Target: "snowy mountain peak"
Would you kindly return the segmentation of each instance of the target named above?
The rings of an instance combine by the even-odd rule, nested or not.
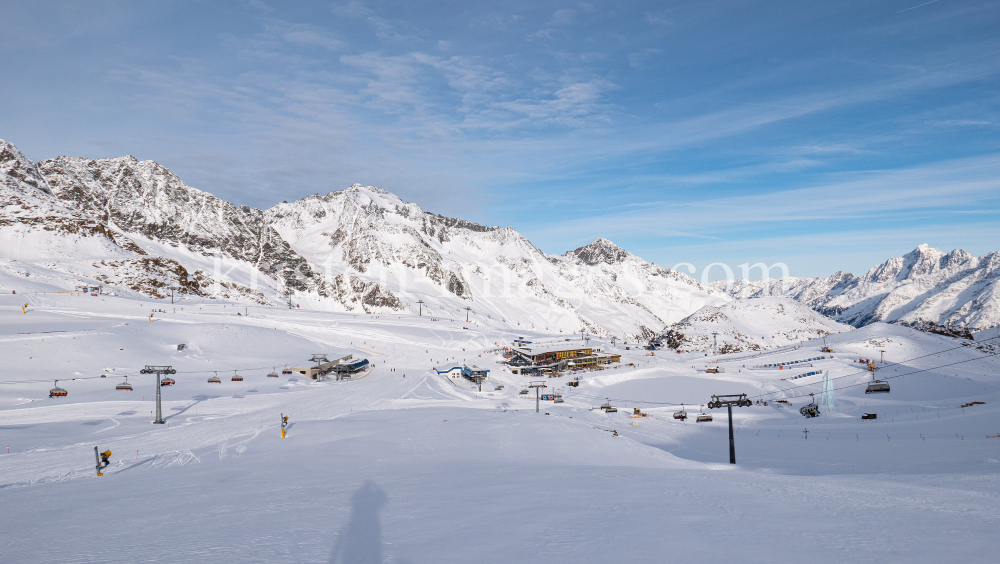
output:
[[[33,162],[26,157],[12,144],[0,138],[0,175],[6,176],[19,182],[33,187],[51,196],[51,190]]]
[[[826,278],[789,278],[780,283],[765,284],[760,281],[737,281],[726,293],[738,298],[785,295],[837,320],[858,327],[881,321],[924,327],[938,326],[983,329],[1000,324],[1000,253],[994,252],[978,257],[958,248],[947,253],[923,243],[902,257],[893,257],[874,267],[859,278],[840,271]],[[714,289],[723,289],[722,285],[713,282]]]
[[[633,255],[608,240],[602,237],[593,242],[569,252],[568,254],[574,255],[586,264],[590,265],[605,264],[620,264]]]

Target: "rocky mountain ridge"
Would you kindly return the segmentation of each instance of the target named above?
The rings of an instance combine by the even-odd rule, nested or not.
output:
[[[455,318],[464,315],[503,327],[569,333],[581,330],[632,340],[652,337],[706,307],[718,308],[737,300],[782,295],[836,320],[857,327],[880,320],[950,331],[1000,326],[1000,252],[977,257],[958,250],[947,254],[923,245],[903,257],[891,259],[860,277],[840,272],[825,278],[786,278],[779,282],[741,281],[703,285],[687,275],[651,264],[603,238],[561,255],[546,255],[512,227],[488,226],[431,213],[380,188],[358,185],[261,210],[231,203],[186,185],[165,166],[127,156],[100,160],[61,156],[34,164],[9,143],[0,140],[1,249],[8,262],[0,267],[16,279],[33,273],[59,287],[92,280],[161,298],[169,286],[181,293],[275,304],[290,298],[306,308],[362,312],[410,312]]]
[[[730,287],[726,282],[711,283],[712,289],[740,299],[774,296],[788,296],[838,321],[860,327],[876,322],[898,323],[919,328],[937,327],[938,332],[947,328],[954,330],[979,330],[1000,325],[1000,252],[993,251],[978,258],[960,249],[946,253],[923,243],[902,257],[893,257],[858,277],[848,273],[838,272],[826,278],[799,278],[773,279],[767,282],[739,280]]]

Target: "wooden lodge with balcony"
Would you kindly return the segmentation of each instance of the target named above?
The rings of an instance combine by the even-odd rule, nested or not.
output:
[[[608,364],[620,362],[621,354],[607,354],[603,352],[601,347],[596,345],[576,345],[568,341],[537,344],[518,341],[510,351],[514,354],[508,363],[515,374],[531,374],[549,372],[558,372],[569,369],[588,368],[602,368]]]

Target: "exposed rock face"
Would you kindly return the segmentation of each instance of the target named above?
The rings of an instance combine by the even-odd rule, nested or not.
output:
[[[109,228],[107,222],[56,197],[42,171],[9,143],[0,140],[0,203],[4,212],[0,218],[0,254],[9,261],[3,270],[27,277],[35,274],[36,279],[45,280],[61,279],[70,288],[83,281],[120,285],[149,297],[161,297],[160,290],[174,286],[180,294],[203,294],[198,281],[190,277],[186,269],[174,260],[160,257],[150,257],[121,231]],[[36,269],[25,269],[35,261],[44,264],[43,275]]]
[[[103,223],[60,204],[53,196],[51,189],[35,164],[28,159],[13,145],[0,139],[0,204],[4,212],[0,216],[0,227],[18,227],[22,230],[38,229],[70,235],[74,234],[89,237],[106,238],[108,243],[114,244],[114,239],[108,232]]]
[[[272,278],[279,279],[291,289],[303,291],[316,289],[319,284],[312,270],[303,258],[296,254],[274,230],[264,223],[262,213],[248,208],[239,209],[228,202],[187,186],[169,170],[152,161],[139,161],[131,156],[97,160],[61,156],[40,162],[38,168],[55,195],[77,209],[130,234],[161,242],[181,245],[195,253],[212,256],[218,254],[244,261]]]
[[[583,263],[591,266],[601,264],[620,264],[633,255],[608,240],[603,238],[599,238],[593,242],[569,252],[567,255],[571,254],[575,256]]]

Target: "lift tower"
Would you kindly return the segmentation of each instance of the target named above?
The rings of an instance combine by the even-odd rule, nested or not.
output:
[[[736,394],[734,395],[713,395],[712,400],[708,404],[708,408],[719,408],[725,405],[728,409],[729,421],[730,464],[736,464],[733,424],[732,419],[732,408],[734,405],[738,407],[747,407],[753,404],[746,394]]]
[[[536,388],[536,413],[540,412],[539,411],[539,389],[548,387],[542,382],[531,382],[528,388]]]
[[[321,369],[322,365],[329,362],[326,355],[320,354],[313,354],[309,360],[316,363],[316,381],[323,381],[323,375]],[[339,376],[337,379],[339,380]]]
[[[156,374],[156,418],[153,423],[156,424],[163,424],[166,422],[162,419],[161,396],[161,383],[160,379],[161,375],[169,375],[176,374],[176,370],[171,367],[173,366],[155,366],[147,365],[139,372],[142,374]]]

